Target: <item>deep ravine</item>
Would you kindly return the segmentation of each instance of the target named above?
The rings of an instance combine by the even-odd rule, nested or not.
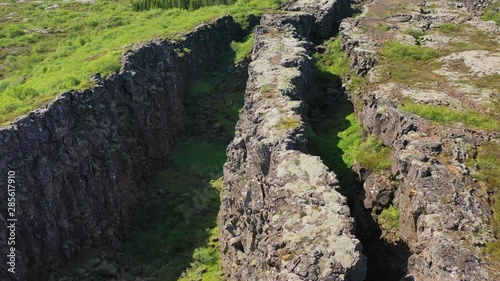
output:
[[[125,243],[123,251],[118,251],[103,247],[87,251],[75,262],[69,265],[59,273],[53,275],[56,280],[65,280],[71,276],[72,280],[109,280],[109,278],[120,278],[124,280],[159,280],[163,281],[178,280],[222,280],[219,257],[217,217],[220,203],[219,194],[222,183],[222,168],[226,158],[225,154],[226,146],[234,134],[234,127],[242,104],[247,76],[247,60],[234,63],[236,52],[230,48],[220,56],[217,67],[189,80],[184,103],[186,111],[186,132],[181,142],[174,151],[168,169],[158,172],[149,182],[148,187],[135,208],[131,219],[132,231],[131,239]]]
[[[342,86],[342,78],[333,71],[320,70],[324,61],[334,61],[332,65],[327,65],[332,69],[340,69],[340,65],[333,65],[342,63],[340,50],[335,50],[333,44],[331,49],[322,45],[315,47],[322,53],[316,53],[315,57],[318,68],[313,90],[318,93],[312,96],[316,97],[308,101],[309,111],[309,128],[308,132],[309,140],[308,148],[310,153],[321,157],[322,161],[337,175],[340,183],[340,192],[348,198],[348,203],[356,223],[356,236],[361,242],[363,246],[363,253],[367,258],[367,281],[400,281],[407,273],[407,263],[410,253],[407,245],[402,241],[391,241],[382,235],[382,231],[377,219],[377,215],[372,215],[371,210],[364,207],[365,191],[363,187],[366,170],[361,168],[364,172],[358,170],[359,174],[353,169],[357,157],[362,154],[363,145],[366,134],[358,122],[354,110],[354,106],[350,100],[348,90]]]

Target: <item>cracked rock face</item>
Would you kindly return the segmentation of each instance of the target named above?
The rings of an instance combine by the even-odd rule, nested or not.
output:
[[[409,29],[420,29],[431,35],[423,35],[422,46],[442,50],[450,40],[435,40],[432,45],[426,43],[425,38],[441,38],[445,36],[433,31],[445,22],[468,26],[480,20],[463,15],[467,10],[447,7],[442,1],[428,1],[428,5],[435,4],[437,12],[423,15],[417,12],[400,13],[394,16],[376,17],[373,7],[383,2],[374,0],[360,18],[344,20],[341,24],[341,36],[343,48],[352,59],[352,69],[361,76],[367,76],[370,87],[352,95],[361,108],[359,115],[360,122],[367,132],[373,134],[393,149],[391,173],[399,182],[393,203],[400,211],[399,220],[399,236],[409,247],[412,254],[408,261],[408,280],[499,280],[500,270],[489,265],[483,250],[487,243],[496,241],[491,226],[492,209],[488,202],[488,196],[480,192],[480,186],[472,177],[466,163],[469,147],[475,147],[486,141],[497,140],[498,132],[490,133],[462,125],[439,125],[419,116],[406,112],[402,106],[404,97],[420,104],[446,105],[459,110],[464,108],[484,111],[491,97],[485,101],[476,97],[477,90],[460,86],[448,76],[441,76],[423,86],[419,84],[407,86],[391,81],[391,74],[382,73],[376,64],[382,47],[386,41],[397,41],[406,45],[413,45],[404,33]],[[464,65],[460,70],[467,76],[489,75],[495,71],[489,64],[497,59],[497,54],[473,50],[464,52],[456,52],[439,60],[447,62],[460,59]],[[385,178],[371,175],[365,184],[366,194],[365,207],[377,211],[387,198],[379,195],[387,184]],[[474,26],[489,36],[498,32],[498,27],[485,28],[486,22]],[[486,1],[466,1],[468,7],[481,7]],[[467,35],[455,33],[453,40],[467,42]],[[489,58],[488,63],[480,63],[478,55]],[[472,60],[471,55],[477,56]],[[379,31],[384,27],[384,32]]]
[[[260,26],[256,28],[254,48],[245,98],[245,106],[236,129],[236,136],[227,149],[228,160],[224,167],[224,185],[221,197],[221,210],[219,216],[222,268],[228,280],[364,280],[366,275],[366,258],[361,254],[362,248],[360,243],[354,236],[354,223],[349,213],[346,198],[336,191],[338,184],[336,177],[319,159],[306,153],[307,138],[303,118],[305,107],[303,100],[307,97],[309,84],[314,70],[311,55],[311,46],[307,36],[314,33],[316,19],[308,12],[315,7],[308,6],[308,11],[264,16]],[[303,3],[316,4],[322,1],[297,1]]]
[[[81,91],[64,93],[50,104],[0,129],[0,175],[7,175],[7,171],[15,171],[17,176],[16,189],[18,227],[16,276],[21,280],[46,280],[49,274],[66,261],[73,258],[84,247],[105,245],[118,250],[130,231],[130,212],[145,186],[144,179],[151,176],[153,172],[166,167],[177,140],[182,136],[185,118],[183,103],[187,74],[196,74],[201,64],[209,67],[217,63],[215,59],[221,50],[236,38],[239,28],[231,17],[223,17],[188,34],[180,42],[152,41],[122,55],[122,70],[104,79],[97,74],[92,77],[95,87]],[[8,280],[5,260],[3,255],[0,259],[0,280]],[[2,231],[0,235],[0,252],[7,253],[6,232]],[[177,50],[184,47],[192,49],[190,54],[180,57]],[[0,190],[0,201],[7,202],[6,187]],[[1,211],[0,226],[4,230],[7,223]],[[1,176],[0,186],[6,186],[7,177]],[[107,265],[100,270],[109,272],[111,267]]]

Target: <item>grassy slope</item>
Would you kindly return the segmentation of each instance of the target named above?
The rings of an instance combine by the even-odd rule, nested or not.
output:
[[[70,89],[79,89],[89,86],[89,76],[97,72],[104,74],[118,70],[120,55],[135,43],[143,42],[155,37],[176,38],[180,36],[180,32],[186,32],[201,23],[208,22],[217,16],[231,14],[244,26],[245,15],[260,14],[267,9],[276,8],[276,0],[241,0],[233,5],[204,7],[195,11],[174,9],[170,10],[153,10],[141,12],[132,11],[130,1],[126,0],[116,1],[98,0],[93,4],[47,0],[42,3],[29,2],[25,3],[7,2],[8,5],[0,6],[0,15],[4,15],[0,24],[0,124],[4,124],[25,113],[53,99],[57,94]],[[55,2],[60,6],[55,9],[46,9]]]

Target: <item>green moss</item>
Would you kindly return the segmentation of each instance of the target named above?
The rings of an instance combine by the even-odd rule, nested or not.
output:
[[[295,128],[301,125],[302,123],[299,117],[294,116],[292,117],[286,117],[282,118],[276,126],[276,129],[280,131],[287,131]]]
[[[399,239],[399,217],[400,213],[398,209],[396,209],[392,204],[388,208],[383,210],[378,217],[378,222],[382,230],[382,237],[387,240],[392,242],[396,242],[401,239]]]
[[[173,157],[171,168],[159,174],[151,183],[151,187],[164,196],[152,196],[133,224],[140,229],[125,246],[125,253],[139,262],[158,268],[164,268],[159,274],[165,278],[159,280],[174,280],[178,277],[186,266],[191,263],[192,268],[206,267],[211,268],[210,272],[216,274],[218,266],[218,256],[208,260],[204,258],[202,254],[207,251],[218,252],[218,247],[213,238],[216,232],[216,219],[219,207],[219,197],[222,169],[225,158],[225,145],[188,140],[177,149]]]
[[[468,110],[455,110],[447,106],[434,106],[412,103],[414,102],[405,102],[402,109],[426,118],[438,123],[461,122],[469,126],[491,131],[496,131],[500,130],[500,122],[494,117],[479,113],[479,112]]]

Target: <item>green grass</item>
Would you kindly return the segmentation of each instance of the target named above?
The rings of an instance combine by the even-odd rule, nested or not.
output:
[[[181,281],[223,281],[223,274],[221,269],[218,231],[218,226],[210,230],[210,236],[208,239],[207,246],[196,248],[192,256],[193,261],[185,272],[178,280]]]
[[[494,21],[497,25],[500,25],[500,2],[496,1],[492,1],[490,5],[484,10],[483,19],[486,20],[490,21],[490,20]]]
[[[235,53],[235,62],[240,62],[251,57],[251,55],[253,48],[254,37],[254,33],[250,33],[247,37],[245,41],[241,42],[232,42],[231,44],[231,48]]]
[[[380,172],[387,169],[391,167],[391,156],[392,150],[388,147],[384,146],[381,141],[377,139],[374,135],[370,135],[359,145],[356,160],[361,166],[371,171],[376,172]]]
[[[500,121],[494,117],[485,115],[475,111],[467,110],[455,110],[447,106],[434,106],[412,103],[414,102],[406,102],[402,107],[403,110],[416,114],[435,122],[442,123],[461,122],[469,126],[490,131],[500,131]]]
[[[339,76],[344,76],[349,74],[350,65],[350,61],[347,55],[341,48],[341,42],[340,38],[337,38],[333,40],[327,40],[324,44],[329,50],[327,54],[314,53],[313,57],[317,67],[321,73],[327,73]]]
[[[443,33],[453,33],[460,30],[460,26],[452,23],[442,23],[438,28],[439,31]]]
[[[310,153],[320,156],[325,165],[335,172],[342,186],[348,186],[352,181],[352,168],[359,151],[358,148],[363,141],[362,134],[362,129],[357,121],[355,116],[352,112],[352,107],[346,106],[337,111],[337,116],[330,116],[322,120],[322,122],[315,122],[314,128],[308,128],[309,148]]]
[[[89,77],[96,72],[106,74],[118,70],[120,66],[120,56],[135,43],[143,42],[156,37],[178,39],[181,33],[191,30],[200,23],[208,22],[218,16],[232,14],[243,27],[247,27],[246,16],[251,14],[260,15],[267,9],[273,9],[277,7],[275,0],[241,0],[233,5],[224,5],[205,7],[192,11],[182,9],[160,10],[156,9],[142,12],[133,11],[129,0],[116,1],[106,0],[99,0],[92,4],[86,4],[75,2],[64,2],[48,0],[41,3],[31,2],[23,3],[11,2],[5,6],[0,6],[0,14],[5,15],[16,12],[12,20],[0,21],[0,124],[5,124],[18,116],[36,108],[51,100],[61,92],[71,89],[81,89],[89,86]],[[46,6],[55,3],[60,5],[58,9],[44,10]]]
[[[414,38],[416,39],[417,45],[421,45],[422,39],[425,34],[425,32],[419,29],[407,29],[405,32]]]
[[[381,54],[390,59],[402,61],[400,60],[409,60],[407,59],[416,60],[420,60],[424,61],[434,59],[439,56],[438,52],[431,48],[412,45],[405,45],[398,42],[387,42],[381,50]]]
[[[382,237],[387,240],[392,242],[396,242],[401,239],[399,239],[399,217],[400,211],[391,205],[386,209],[384,209],[378,217],[378,222],[382,230]]]
[[[158,268],[163,268],[160,272],[161,280],[174,280],[180,276],[185,267],[191,263],[192,271],[201,266],[211,268],[211,274],[217,274],[218,264],[218,258],[205,259],[200,255],[212,248],[215,252],[217,245],[213,243],[213,236],[216,231],[216,219],[219,208],[220,177],[222,173],[222,167],[225,161],[225,145],[187,140],[175,152],[171,168],[159,174],[151,184],[151,188],[160,191],[163,196],[157,196],[153,197],[137,219],[136,225],[140,226],[141,231],[135,233],[131,241],[127,242],[125,252],[145,264]]]
[[[406,45],[396,42],[387,42],[383,47],[380,53],[378,65],[385,69],[379,73],[383,73],[383,80],[392,81],[409,85],[419,85],[425,87],[425,85],[429,85],[440,76],[432,71],[440,68],[442,64],[436,59],[440,56],[436,51],[431,48],[423,47],[416,45]],[[415,36],[419,36],[416,32]]]

